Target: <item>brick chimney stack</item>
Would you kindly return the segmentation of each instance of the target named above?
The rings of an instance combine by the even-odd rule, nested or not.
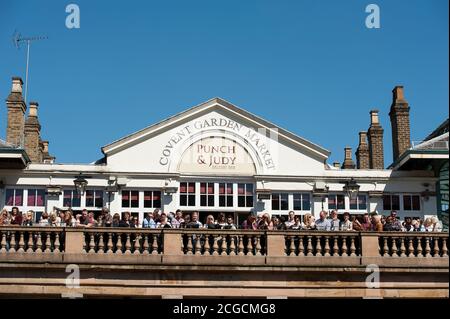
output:
[[[29,102],[29,113],[27,118],[25,122],[24,132],[25,138],[25,150],[30,158],[31,162],[37,163],[42,162],[42,158],[41,141],[40,134],[41,126],[39,122],[37,114],[38,104],[37,102]]]
[[[42,149],[43,147],[42,155],[42,159],[43,163],[54,163],[55,159],[55,157],[50,155],[48,147],[49,143],[48,141],[41,141]]]
[[[11,144],[17,147],[24,147],[24,116],[27,108],[25,103],[23,99],[22,92],[23,82],[20,77],[12,77],[12,87],[11,92],[6,100],[7,108],[7,124],[6,141]]]
[[[369,164],[371,169],[384,169],[384,160],[383,139],[383,135],[384,131],[379,121],[378,110],[371,110],[370,113],[371,118],[371,122],[370,126],[368,130],[369,154]]]
[[[355,169],[355,164],[352,158],[352,148],[350,147],[345,147],[344,152],[345,150],[345,156],[344,161],[341,168],[344,169]]]
[[[409,114],[410,108],[408,102],[404,98],[403,86],[396,86],[393,90],[393,101],[391,106],[389,115],[391,123],[392,131],[393,161],[395,162],[403,153],[411,147],[410,134],[410,119]]]
[[[363,131],[362,131],[360,132],[359,133],[359,144],[356,152],[355,153],[357,161],[357,168],[360,169],[369,169],[370,167],[369,150],[369,146],[367,142],[367,132]]]

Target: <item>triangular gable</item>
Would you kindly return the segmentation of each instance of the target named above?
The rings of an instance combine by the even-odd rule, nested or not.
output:
[[[278,135],[278,137],[288,141],[292,144],[315,155],[315,157],[321,158],[325,161],[331,152],[307,140],[276,125],[251,113],[228,102],[220,98],[214,98],[155,124],[131,134],[102,147],[102,152],[106,155],[116,153],[149,137],[155,135],[159,132],[177,125],[206,112],[214,110],[220,110],[231,113],[241,119],[248,122],[254,123],[255,127],[260,127]]]

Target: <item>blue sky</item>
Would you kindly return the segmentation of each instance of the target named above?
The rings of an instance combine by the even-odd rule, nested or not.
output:
[[[83,163],[91,162],[101,157],[101,146],[213,97],[219,96],[332,151],[329,162],[343,160],[343,148],[348,145],[356,149],[359,131],[369,128],[369,109],[379,108],[382,124],[385,129],[385,165],[392,162],[390,121],[388,115],[393,87],[400,84],[405,86],[405,95],[411,106],[411,134],[413,141],[422,139],[448,116],[449,93],[448,0],[366,0],[326,0],[280,1],[253,0],[85,1],[72,1],[79,5],[81,13],[81,29],[68,29],[65,25],[67,1],[23,1],[1,0],[0,8],[0,95],[6,98],[10,89],[11,76],[17,75],[25,78],[25,49],[17,50],[12,45],[11,36],[16,28],[24,35],[47,35],[49,39],[32,45],[28,100],[37,100],[40,104],[39,114],[43,138],[50,140],[50,150],[58,162]],[[381,29],[366,29],[365,6],[375,2],[381,9]],[[0,109],[0,137],[5,138],[6,108],[5,103]]]

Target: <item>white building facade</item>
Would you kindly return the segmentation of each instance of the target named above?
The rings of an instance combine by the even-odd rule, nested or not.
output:
[[[436,213],[436,186],[437,179],[431,171],[406,171],[390,169],[345,169],[328,164],[329,151],[223,100],[215,98],[103,147],[104,158],[94,164],[29,163],[23,168],[6,167],[0,170],[1,177],[0,202],[8,210],[17,205],[21,211],[34,210],[37,220],[42,212],[57,209],[100,211],[102,207],[108,207],[112,213],[130,212],[141,222],[145,215],[158,208],[166,212],[175,212],[178,208],[185,212],[199,211],[202,219],[208,214],[216,215],[221,212],[235,216],[237,222],[242,222],[250,212],[257,214],[268,212],[273,215],[286,215],[290,211],[300,214],[312,213],[317,218],[321,210],[328,211],[334,209],[341,213],[361,214],[376,211],[385,215],[396,209],[399,217],[432,215]],[[74,179],[81,174],[88,183],[84,194],[78,194],[74,186]],[[350,198],[344,186],[353,179],[360,186],[356,198]]]

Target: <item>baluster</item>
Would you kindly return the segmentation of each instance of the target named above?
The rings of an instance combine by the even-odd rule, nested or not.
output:
[[[447,243],[446,244],[447,238],[443,237],[442,238],[442,257],[447,258],[448,258],[448,254]]]
[[[244,237],[243,235],[239,235],[239,242],[238,251],[238,255],[243,256],[244,254],[244,245],[243,243]]]
[[[32,253],[34,250],[33,243],[34,233],[30,231],[29,234],[28,242],[27,244],[27,248],[26,252],[28,253]]]
[[[187,252],[188,255],[192,255],[193,254],[192,249],[193,249],[192,238],[193,235],[188,234]]]
[[[153,234],[152,250],[152,254],[155,255],[157,255],[159,253],[158,250],[158,234]]]
[[[130,233],[127,233],[126,236],[125,250],[125,254],[131,254],[131,246],[130,237]]]
[[[389,250],[387,242],[387,237],[383,237],[383,257],[388,257],[389,255]]]
[[[110,254],[114,253],[113,252],[113,238],[112,240],[113,235],[112,233],[108,233],[107,248],[107,252],[105,253]]]
[[[116,248],[116,252],[114,253],[119,254],[123,254],[123,248],[122,237],[122,233],[117,233],[117,239]]]
[[[1,249],[0,248],[0,253],[4,253],[8,252],[6,250],[6,234],[5,232],[1,232],[1,241],[0,245]]]
[[[339,237],[337,236],[333,236],[333,256],[339,256],[339,250],[338,241]]]
[[[10,248],[8,252],[16,252],[16,245],[15,232],[11,232]]]
[[[136,255],[142,254],[141,253],[141,241],[142,235],[141,233],[137,233],[135,238],[133,246],[134,248],[133,254]]]
[[[322,251],[321,242],[320,243],[321,236],[316,236],[316,243],[315,252],[315,256],[320,256],[322,255]]]
[[[289,253],[286,254],[289,256],[295,256],[295,243],[294,241],[296,236],[294,235],[290,236],[289,235],[290,241]]]
[[[417,238],[417,257],[423,257],[423,253],[422,253],[423,251],[422,242],[422,238],[423,237],[419,236]]]
[[[222,235],[221,238],[222,238],[221,247],[221,255],[227,255],[227,241],[226,241],[227,239],[226,235]]]
[[[36,247],[36,251],[34,252],[38,253],[42,253],[42,236],[40,230],[37,234]]]
[[[20,232],[19,235],[19,247],[17,251],[17,252],[21,253],[25,252],[24,247],[24,243],[23,232]]]
[[[257,235],[256,238],[256,256],[260,256],[262,255],[261,252],[260,237],[260,235]]]
[[[307,251],[307,256],[313,256],[313,252],[311,251],[313,251],[312,242],[312,236],[308,236]]]
[[[142,253],[142,254],[147,255],[149,254],[149,246],[148,237],[151,235],[147,233],[148,234],[143,233],[145,234],[142,234],[143,238]]]
[[[396,239],[397,239],[396,237],[392,237],[392,241],[391,256],[394,257],[398,257],[397,251],[398,251]]]
[[[200,234],[196,234],[198,235],[194,235],[196,239],[195,245],[194,250],[195,248],[195,255],[201,255],[201,245],[200,238],[201,238]]]
[[[88,253],[95,253],[95,242],[94,238],[95,234],[93,233],[89,233],[90,238],[89,245],[89,249]]]
[[[236,255],[236,251],[235,238],[237,237],[233,236],[230,236],[230,255]]]
[[[351,238],[350,252],[350,256],[357,256],[356,253],[355,239],[352,235],[350,238]]]
[[[213,241],[214,239],[213,248],[213,255],[216,256],[218,255],[218,236],[219,235],[213,234]]]
[[[434,242],[434,246],[433,253],[434,251],[433,257],[440,257],[439,242],[439,238],[437,237],[435,237]]]
[[[100,233],[99,237],[98,248],[97,253],[102,254],[104,253],[104,240],[103,233]]]
[[[298,256],[304,256],[304,252],[303,237],[301,234],[299,237],[298,252]]]
[[[425,239],[425,257],[431,257],[430,251],[431,253],[430,244],[430,239],[431,238],[427,237]]]
[[[211,249],[209,239],[210,241],[210,235],[206,234],[208,235],[205,235],[204,253],[204,255],[210,256],[209,255],[211,254],[210,249]]]
[[[413,242],[413,238],[409,237],[408,238],[408,257],[415,257],[414,250]]]
[[[346,257],[348,256],[347,238],[347,236],[341,236],[342,240],[342,252],[341,256]]]
[[[406,251],[405,243],[404,242],[405,238],[404,237],[400,237],[400,257],[406,257],[405,251]]]
[[[331,256],[330,253],[329,238],[329,236],[325,236],[325,241],[324,256]]]
[[[59,234],[57,231],[56,234],[54,242],[54,251],[52,252],[56,253],[59,253],[60,251],[60,245]]]

